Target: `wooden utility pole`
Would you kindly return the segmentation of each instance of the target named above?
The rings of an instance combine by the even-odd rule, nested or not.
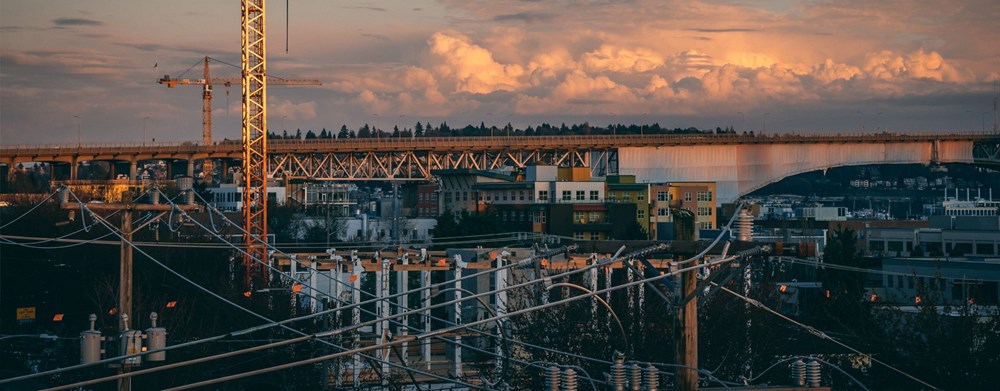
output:
[[[676,353],[677,363],[686,367],[678,367],[676,374],[678,390],[693,391],[698,389],[698,334],[697,311],[697,298],[692,296],[696,294],[697,278],[698,269],[682,272],[681,277],[682,306],[677,309],[678,313],[679,328],[676,333],[677,348]],[[701,260],[696,260],[684,267],[690,267],[697,266]]]
[[[60,205],[61,209],[73,211],[85,208],[91,211],[121,211],[123,215],[121,226],[119,233],[121,237],[120,248],[119,292],[117,310],[119,318],[118,324],[121,332],[127,331],[121,318],[129,314],[138,327],[138,318],[131,312],[133,295],[132,285],[133,266],[132,237],[135,232],[159,220],[168,212],[174,209],[175,205],[166,205],[158,204],[159,194],[154,190],[151,197],[153,204],[114,203],[90,203],[68,202],[69,194],[68,189],[64,188],[62,192]],[[132,215],[135,210],[160,212],[156,217],[134,228]],[[118,389],[122,391],[131,390],[131,377],[120,378]],[[175,206],[181,210],[188,211],[200,210],[200,206],[192,204]],[[98,216],[94,213],[93,217],[111,225],[104,217]],[[120,371],[125,371],[127,364],[123,362]],[[192,200],[193,196],[187,199]]]

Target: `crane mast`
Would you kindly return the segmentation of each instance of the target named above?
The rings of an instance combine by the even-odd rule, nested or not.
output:
[[[256,272],[266,272],[265,268],[259,266],[255,261],[267,262],[267,134],[266,85],[265,0],[242,0],[241,12],[242,26],[241,32],[242,44],[242,112],[243,172],[242,195],[246,250],[244,261],[246,272],[246,285],[251,288]]]

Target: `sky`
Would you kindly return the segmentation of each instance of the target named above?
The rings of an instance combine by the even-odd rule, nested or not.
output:
[[[1000,2],[993,0],[943,1],[795,0],[636,0],[626,1],[578,0],[414,0],[352,1],[300,0],[267,2],[268,75],[322,81],[322,86],[273,86],[268,89],[268,127],[273,130],[337,130],[343,125],[412,128],[415,122],[528,126],[542,123],[561,124],[657,123],[666,127],[713,129],[719,126],[766,133],[838,133],[888,131],[979,131],[992,128],[994,85],[1000,66]],[[96,0],[21,1],[0,3],[0,143],[94,143],[199,140],[201,136],[201,91],[197,85],[169,89],[155,81],[164,75],[201,78],[200,60],[206,55],[222,61],[212,64],[213,77],[239,77],[240,50],[240,15],[238,1],[173,0],[168,2]],[[214,139],[240,139],[240,88],[215,87],[213,105]]]

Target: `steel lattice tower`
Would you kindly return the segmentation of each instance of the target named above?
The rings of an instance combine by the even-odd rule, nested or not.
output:
[[[267,236],[267,163],[266,76],[265,15],[265,0],[242,0],[242,92],[243,190],[242,198],[243,204],[244,227],[247,232],[245,239],[247,250],[244,260],[247,287],[251,286],[256,271],[266,271],[254,259],[267,262],[266,242]]]

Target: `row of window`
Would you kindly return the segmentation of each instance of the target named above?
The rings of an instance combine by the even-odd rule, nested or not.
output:
[[[521,221],[521,222],[528,221],[535,223],[546,223],[546,213],[543,211],[503,211],[499,214],[501,215],[501,220],[505,222],[510,221],[514,222]]]
[[[602,240],[601,233],[596,231],[574,231],[574,239],[579,240]]]

